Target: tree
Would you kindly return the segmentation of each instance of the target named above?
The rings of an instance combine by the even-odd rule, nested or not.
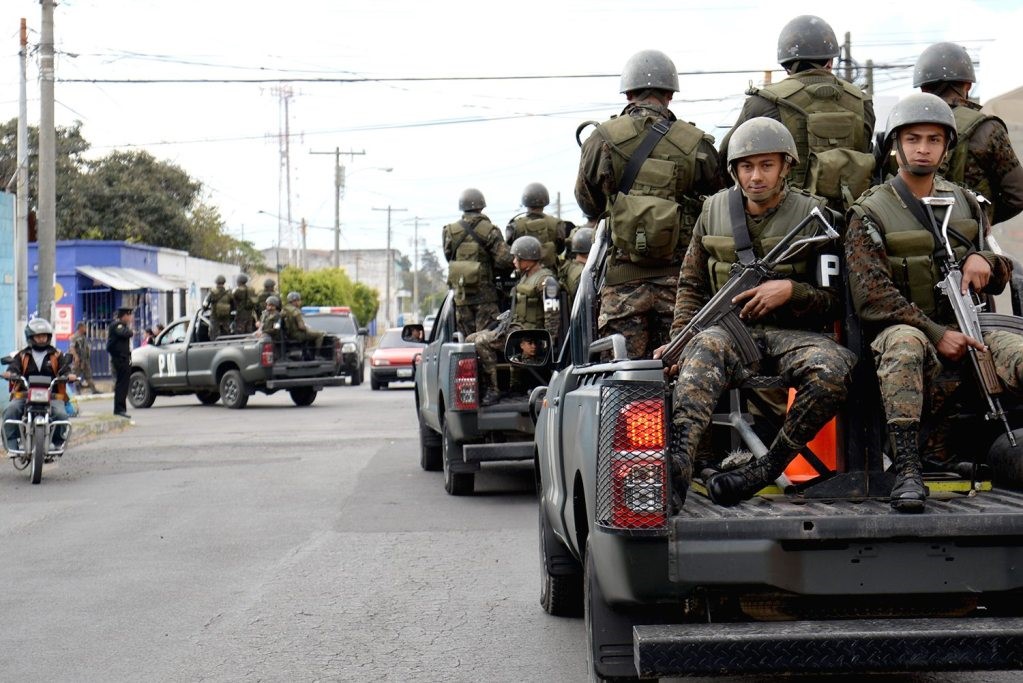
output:
[[[379,295],[376,289],[368,287],[362,283],[353,283],[344,270],[339,268],[331,268],[312,271],[306,271],[290,266],[280,273],[280,291],[284,297],[288,292],[295,291],[300,292],[304,304],[324,306],[349,306],[362,324],[375,318],[379,305]]]

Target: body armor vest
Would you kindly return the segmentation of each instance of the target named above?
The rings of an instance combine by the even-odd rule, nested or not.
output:
[[[553,277],[552,272],[545,267],[540,267],[534,272],[517,283],[514,289],[513,317],[512,324],[524,329],[540,329],[545,328],[543,294],[543,287],[547,277]]]
[[[209,294],[210,309],[213,317],[220,319],[225,319],[230,317],[232,306],[232,293],[221,285],[217,285]]]
[[[1001,121],[996,117],[989,116],[979,111],[963,105],[953,107],[953,113],[959,142],[939,169],[939,174],[944,178],[955,183],[965,184],[965,171],[969,153],[969,140],[979,126],[983,123],[990,120]],[[971,189],[989,200],[993,200],[990,184],[985,176],[979,184]]]
[[[492,223],[481,214],[467,215],[459,221],[445,226],[444,230],[453,251],[449,262],[448,284],[455,292],[457,304],[461,305],[478,293],[482,287],[491,286],[494,280],[492,258],[485,245],[493,228]]]
[[[555,241],[557,237],[557,230],[560,222],[556,217],[545,214],[528,214],[514,219],[512,227],[512,234],[509,243],[513,243],[515,239],[524,236],[533,236],[541,243],[541,261],[545,267],[552,269],[557,268],[557,249]]]
[[[254,309],[255,305],[255,290],[247,285],[236,287],[233,293],[233,299],[236,311],[241,315],[250,315]]]

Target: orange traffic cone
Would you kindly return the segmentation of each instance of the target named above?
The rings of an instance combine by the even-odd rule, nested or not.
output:
[[[836,418],[832,418],[807,445],[812,452],[832,471],[836,470],[837,462],[837,423]],[[814,478],[821,474],[801,455],[797,455],[790,463],[785,470],[785,475],[794,483],[798,484]],[[789,389],[788,407],[791,407],[795,397],[795,389]]]

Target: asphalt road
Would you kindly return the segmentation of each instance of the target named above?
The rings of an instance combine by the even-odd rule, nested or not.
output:
[[[375,392],[364,386],[325,389],[311,408],[294,408],[287,395],[255,396],[243,411],[201,406],[195,398],[159,399],[151,410],[134,410],[135,427],[75,448],[34,487],[8,464],[0,468],[0,568],[7,578],[0,596],[0,679],[14,681],[262,680],[281,681],[586,681],[583,622],[546,616],[539,605],[532,471],[522,464],[488,465],[477,478],[477,495],[456,499],[444,493],[440,474],[420,471],[412,392],[407,387]],[[1014,681],[1016,673],[871,677],[878,681]],[[860,677],[829,677],[828,681],[864,680]]]

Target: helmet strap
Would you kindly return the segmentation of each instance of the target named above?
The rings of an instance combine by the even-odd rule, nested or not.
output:
[[[913,165],[909,163],[896,130],[894,137],[894,142],[899,161],[900,168],[904,168],[913,175],[921,177],[936,174],[939,167],[938,165],[930,166]],[[945,154],[948,148],[948,143],[946,142]],[[944,153],[941,159],[944,160]]]

